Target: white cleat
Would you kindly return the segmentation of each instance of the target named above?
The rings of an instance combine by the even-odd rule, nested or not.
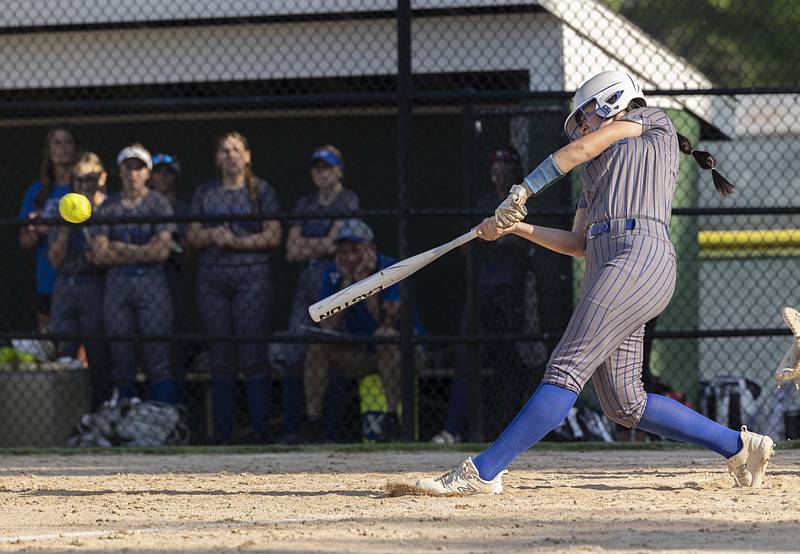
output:
[[[796,340],[800,340],[800,311],[797,310],[791,307],[784,307],[782,310],[782,316],[786,324],[792,332]]]
[[[417,481],[416,486],[431,494],[440,496],[486,494],[499,494],[503,493],[502,476],[507,471],[503,471],[490,481],[480,478],[478,471],[470,457],[454,469],[436,478],[425,478]]]
[[[782,384],[792,381],[795,381],[795,387],[800,391],[800,367],[788,368],[781,368],[776,371],[775,376],[779,389]]]
[[[729,472],[734,478],[736,485],[742,487],[760,488],[770,459],[774,453],[774,443],[770,437],[754,433],[748,431],[746,426],[742,426],[740,436],[744,447],[735,455],[728,459],[727,464]]]
[[[780,361],[775,376],[779,389],[782,384],[794,381],[795,387],[800,391],[800,312],[793,308],[785,306],[782,310],[782,315],[785,322],[792,332],[795,341]]]

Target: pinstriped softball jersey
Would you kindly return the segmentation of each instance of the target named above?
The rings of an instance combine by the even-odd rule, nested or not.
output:
[[[587,207],[587,222],[592,223],[616,219],[636,217],[658,221],[669,224],[673,194],[677,180],[679,151],[676,130],[666,114],[657,108],[639,108],[629,112],[617,120],[641,123],[644,131],[640,137],[623,139],[608,148],[596,158],[587,163],[583,176],[583,187],[580,207]]]
[[[591,376],[603,409],[611,419],[628,426],[635,426],[645,409],[646,397],[641,379],[644,324],[666,308],[674,292],[676,269],[675,250],[669,239],[667,228],[677,176],[679,148],[674,127],[664,112],[651,108],[633,110],[620,119],[641,122],[643,126],[642,136],[625,139],[611,146],[591,162],[584,173],[583,192],[580,207],[586,207],[588,223],[609,222],[601,234],[587,234],[585,271],[582,296],[561,340],[551,356],[543,382],[580,392]],[[633,229],[626,225],[626,219],[634,219]]]

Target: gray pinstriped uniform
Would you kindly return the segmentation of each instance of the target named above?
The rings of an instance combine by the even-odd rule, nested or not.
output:
[[[587,209],[586,265],[581,298],[562,338],[550,358],[543,382],[563,387],[579,393],[591,376],[604,411],[613,420],[629,427],[636,425],[644,411],[647,397],[641,380],[644,324],[666,308],[674,292],[676,269],[675,249],[669,239],[668,230],[672,199],[677,181],[679,150],[675,128],[664,112],[655,108],[634,109],[620,119],[639,122],[643,125],[642,135],[617,142],[587,164],[583,177],[583,188],[579,206]],[[590,233],[592,224],[609,222],[602,233]],[[626,228],[626,219],[635,219],[634,229]]]

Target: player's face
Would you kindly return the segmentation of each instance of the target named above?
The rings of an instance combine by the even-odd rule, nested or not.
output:
[[[66,130],[61,129],[56,131],[52,136],[49,145],[49,153],[52,163],[59,165],[68,165],[74,162],[76,154],[76,144],[72,135]]]
[[[177,179],[177,174],[169,165],[160,165],[155,167],[154,166],[150,182],[151,187],[156,191],[162,194],[170,194],[175,190]]]
[[[578,138],[585,136],[599,129],[605,121],[603,117],[598,113],[596,103],[592,103],[591,105],[585,106],[574,115],[577,125],[576,129],[577,137]]]
[[[141,160],[132,158],[124,161],[120,167],[120,177],[124,188],[133,191],[139,191],[146,189],[148,181],[150,177],[150,172],[145,163]]]
[[[348,273],[351,273],[364,262],[371,246],[370,243],[364,243],[354,242],[347,240],[343,240],[337,243],[337,263],[341,264],[341,269]]]
[[[251,152],[247,149],[242,141],[233,137],[227,137],[220,143],[215,156],[217,165],[222,173],[226,175],[242,175],[251,161]]]
[[[317,160],[311,167],[311,178],[317,187],[325,189],[334,187],[340,180],[342,176],[341,168],[337,166],[332,166],[321,160]]]
[[[92,199],[95,193],[105,180],[106,175],[101,168],[91,164],[83,164],[75,166],[73,170],[72,182],[74,191]]]

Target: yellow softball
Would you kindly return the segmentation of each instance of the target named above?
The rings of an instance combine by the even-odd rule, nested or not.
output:
[[[76,193],[68,193],[63,196],[59,202],[59,211],[64,220],[71,223],[81,223],[89,219],[92,214],[92,206],[90,200],[84,195]]]

